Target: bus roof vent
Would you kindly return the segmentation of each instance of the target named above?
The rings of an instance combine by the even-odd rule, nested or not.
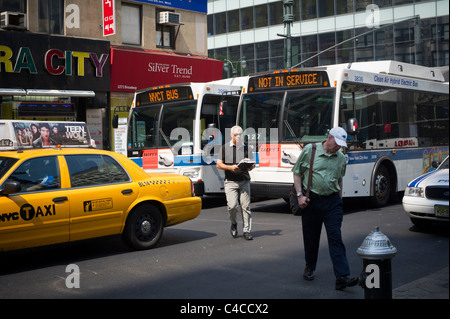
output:
[[[433,81],[445,82],[445,80],[441,70],[438,68],[433,68],[417,65],[401,62],[389,60],[385,61],[361,62],[356,62],[351,64],[351,69],[371,72],[388,74],[414,78]]]

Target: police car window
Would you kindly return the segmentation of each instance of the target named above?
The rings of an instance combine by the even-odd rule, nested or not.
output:
[[[104,161],[101,155],[69,155],[65,157],[68,165],[71,183],[71,187],[82,187],[106,184],[110,183],[109,175]]]
[[[129,176],[128,175],[119,163],[112,158],[108,156],[103,156],[104,159],[107,167],[111,182],[113,183],[120,182],[126,182],[130,180]]]
[[[30,159],[21,164],[9,177],[8,180],[12,180],[20,182],[22,188],[21,192],[29,192],[50,189],[57,189],[61,187],[60,182],[60,177],[59,164],[56,156],[49,157],[41,157]]]

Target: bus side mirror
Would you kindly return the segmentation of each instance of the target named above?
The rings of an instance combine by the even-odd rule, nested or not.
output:
[[[359,130],[357,120],[356,118],[349,118],[347,122],[347,133],[351,135],[355,135],[358,134]]]
[[[112,127],[116,129],[118,128],[118,124],[119,116],[118,114],[114,114],[113,116],[112,123]]]

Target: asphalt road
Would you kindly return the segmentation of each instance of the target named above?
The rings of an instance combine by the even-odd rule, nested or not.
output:
[[[229,232],[230,225],[224,200],[220,198],[206,198],[203,204],[202,214],[194,220],[166,229],[158,246],[148,251],[131,251],[123,244],[118,236],[97,239],[62,245],[15,252],[0,255],[0,299],[17,298],[41,298],[48,299],[85,298],[178,299],[182,300],[229,299],[263,300],[282,299],[364,299],[364,290],[358,286],[339,291],[334,290],[334,277],[324,230],[322,234],[318,265],[315,274],[315,280],[308,282],[302,279],[304,259],[300,218],[287,213],[288,205],[281,200],[271,200],[252,203],[253,219],[253,241],[245,241],[242,236],[242,223],[238,225],[239,237],[233,240]],[[392,285],[394,289],[428,276],[449,266],[449,236],[448,225],[444,227],[436,226],[426,230],[417,230],[403,211],[401,204],[394,204],[381,209],[366,208],[365,201],[346,201],[342,232],[352,273],[355,277],[362,271],[362,262],[355,251],[374,227],[378,226],[389,238],[398,251],[392,262]],[[73,272],[65,269],[70,264],[79,268],[79,288],[69,288]]]

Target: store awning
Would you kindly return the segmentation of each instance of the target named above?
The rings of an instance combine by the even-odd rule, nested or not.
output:
[[[31,89],[27,89],[27,95],[34,96],[57,96],[78,97],[95,97],[95,93],[94,91],[72,90],[47,90]]]
[[[37,89],[16,89],[0,88],[0,95],[26,96],[52,96],[75,97],[95,97],[95,91],[71,90],[59,90]]]
[[[184,55],[180,54],[158,51],[117,47],[111,47],[111,91],[130,92],[160,85],[191,82],[207,82],[222,79],[223,62],[221,61],[201,56]]]
[[[4,88],[0,88],[0,95],[7,95],[22,96],[26,95],[26,90],[22,89],[16,89]]]

